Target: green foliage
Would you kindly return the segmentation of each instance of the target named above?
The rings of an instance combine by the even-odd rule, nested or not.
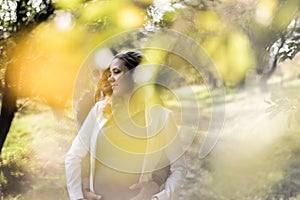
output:
[[[17,195],[25,192],[31,188],[31,186],[30,182],[32,181],[33,177],[29,175],[31,171],[27,170],[29,162],[29,158],[31,157],[29,154],[27,155],[22,152],[13,152],[13,151],[9,154],[13,153],[18,156],[8,155],[10,156],[4,154],[4,158],[2,158],[0,163],[1,169],[1,175],[0,179],[1,191],[3,196],[12,195]]]
[[[65,186],[64,155],[69,147],[71,141],[75,132],[75,125],[69,116],[59,116],[55,117],[56,113],[52,113],[51,109],[47,106],[25,99],[26,103],[22,103],[23,107],[16,115],[9,135],[4,146],[0,162],[0,198],[12,200],[27,199],[43,199],[47,200],[58,199],[62,200],[67,199],[67,192]]]
[[[38,23],[45,20],[51,14],[52,14],[54,9],[51,0],[40,1],[26,0],[13,1],[11,0],[3,0],[0,9],[1,14],[0,19],[0,41],[6,39],[11,36],[11,34],[23,28],[32,24]]]
[[[19,129],[14,131],[15,134],[7,140],[7,147],[3,149],[0,160],[0,187],[2,195],[1,196],[13,195],[17,195],[25,192],[31,188],[31,183],[34,179],[33,173],[35,170],[35,162],[34,155],[28,145],[30,142],[28,139],[29,133],[24,130]]]
[[[191,37],[204,47],[215,63],[226,85],[231,86],[236,86],[244,82],[246,74],[249,69],[256,69],[257,74],[267,74],[261,79],[265,81],[275,72],[272,68],[272,61],[274,54],[277,55],[278,51],[269,56],[271,46],[280,38],[287,38],[286,43],[281,50],[281,56],[292,58],[299,50],[299,37],[296,30],[291,31],[288,25],[291,21],[299,16],[299,1],[295,0],[284,1],[278,0],[238,1],[223,1],[191,0],[189,1],[171,1],[171,3],[154,6],[148,8],[148,26],[170,28],[183,33]],[[239,42],[241,37],[243,41]],[[278,66],[274,65],[274,69]],[[235,42],[232,42],[232,37]]]

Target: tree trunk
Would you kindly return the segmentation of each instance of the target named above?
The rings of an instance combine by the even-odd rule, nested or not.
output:
[[[11,125],[14,115],[17,110],[17,105],[16,103],[17,99],[17,95],[16,93],[21,86],[19,82],[20,70],[15,66],[7,66],[5,74],[5,85],[3,93],[2,103],[0,117],[0,155],[2,150],[2,149]],[[51,1],[42,0],[46,8],[38,13],[35,14],[33,21],[28,19],[26,6],[28,1],[24,0],[25,1],[17,1],[17,5],[16,12],[17,17],[15,37],[17,38],[24,33],[30,33],[30,31],[34,29],[35,26],[47,20],[54,12],[54,7]]]
[[[1,153],[3,146],[10,128],[14,115],[17,109],[16,102],[17,99],[12,87],[10,87],[7,83],[6,85],[3,94],[2,104],[1,108],[0,121],[0,153]]]
[[[272,58],[272,62],[271,69],[267,72],[262,75],[264,76],[262,76],[260,81],[261,85],[261,89],[263,90],[267,90],[267,82],[269,79],[273,74],[276,70],[278,65],[278,61],[280,57],[279,53],[281,48],[282,48],[285,42],[285,40],[284,36],[281,36],[281,41],[280,46],[279,46],[277,51]]]

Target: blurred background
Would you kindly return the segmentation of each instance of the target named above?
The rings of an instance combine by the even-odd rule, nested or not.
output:
[[[221,80],[216,75],[210,65],[203,65],[202,74],[196,73],[195,68],[183,58],[171,52],[160,50],[146,50],[145,54],[151,63],[164,64],[173,68],[181,74],[193,89],[200,107],[200,123],[192,127],[186,127],[187,135],[196,130],[196,136],[186,154],[189,171],[179,199],[198,200],[237,199],[276,200],[285,199],[300,200],[300,53],[300,0],[126,0],[0,0],[0,90],[1,102],[0,125],[0,199],[68,199],[65,181],[64,166],[64,156],[77,133],[76,114],[74,110],[85,90],[94,90],[95,86],[94,78],[98,76],[116,52],[131,48],[137,48],[148,43],[163,42],[169,44],[166,38],[152,39],[161,28],[171,29],[191,38],[205,50],[217,69]],[[225,119],[219,122],[223,128],[218,143],[210,154],[203,159],[199,159],[199,151],[211,122],[212,110],[224,106],[226,111]],[[110,49],[102,49],[92,62],[87,63],[86,58],[98,45],[117,34],[138,28],[139,34],[120,40]],[[173,88],[185,97],[185,103],[189,104],[189,95],[183,84],[178,80],[170,80]],[[162,90],[162,97],[169,108],[178,106],[171,94]],[[210,99],[219,97],[221,85],[225,87],[226,94],[225,101],[213,106]],[[87,74],[85,79],[76,79],[81,74]],[[169,41],[176,49],[176,41]]]

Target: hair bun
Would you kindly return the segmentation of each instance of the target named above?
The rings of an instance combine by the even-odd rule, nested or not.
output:
[[[124,61],[124,65],[130,70],[133,69],[138,66],[141,62],[143,58],[143,56],[141,52],[136,50],[129,50],[131,51],[127,51],[119,54],[114,58],[118,58]]]

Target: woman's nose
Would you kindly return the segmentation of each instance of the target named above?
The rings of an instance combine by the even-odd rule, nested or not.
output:
[[[114,82],[114,79],[111,75],[107,80],[110,82]]]

